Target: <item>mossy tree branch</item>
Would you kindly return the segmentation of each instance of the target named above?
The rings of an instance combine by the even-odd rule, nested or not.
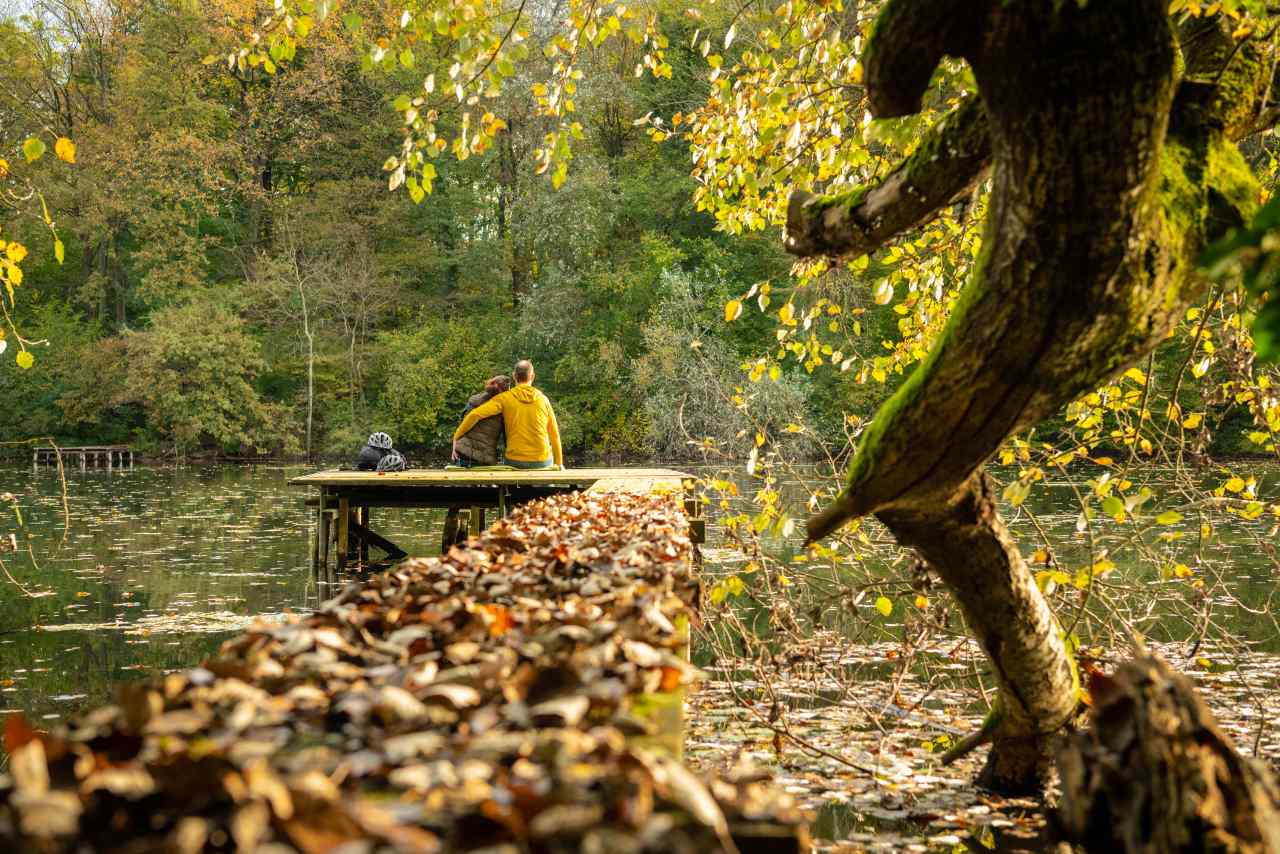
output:
[[[1180,50],[1162,0],[1080,6],[1047,0],[993,1],[967,11],[983,27],[978,37],[957,41],[979,84],[981,105],[991,152],[992,189],[982,254],[932,352],[877,414],[850,467],[848,488],[834,505],[809,521],[810,539],[820,538],[851,517],[875,513],[905,545],[919,550],[947,582],[994,667],[1003,709],[983,782],[1010,792],[1037,788],[1043,776],[1048,735],[1063,725],[1076,710],[1071,664],[1047,603],[998,516],[981,468],[1008,436],[1056,412],[1061,406],[1128,367],[1158,344],[1202,287],[1194,272],[1196,255],[1212,236],[1248,217],[1257,189],[1232,140],[1253,125],[1271,71],[1258,44],[1232,42],[1229,34],[1200,33]],[[792,247],[872,247],[865,222],[853,216],[884,184],[854,199],[802,200],[801,210],[823,213],[823,224],[793,216]],[[906,45],[876,42],[882,34],[907,32],[899,17],[917,4],[890,0],[867,51],[882,58]],[[897,222],[905,229],[928,218],[911,193],[900,193],[906,213],[880,212],[875,222]],[[828,232],[827,211],[844,203],[850,213],[830,216],[849,226],[850,238]],[[910,101],[910,88],[891,82],[890,110]],[[913,59],[905,61],[912,86],[921,78]],[[938,192],[930,201],[935,211],[948,201]],[[879,81],[868,76],[869,95]]]
[[[991,151],[986,117],[978,98],[970,95],[932,127],[915,151],[881,182],[840,195],[821,197],[803,192],[793,193],[789,200],[785,244],[787,251],[800,256],[825,255],[863,255],[874,251],[896,237],[934,218],[938,211],[973,189],[988,165]]]

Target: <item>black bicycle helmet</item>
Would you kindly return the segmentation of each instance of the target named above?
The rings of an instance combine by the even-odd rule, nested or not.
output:
[[[387,453],[378,464],[377,471],[382,472],[398,472],[406,470],[408,466],[406,459],[399,452],[392,450]]]
[[[374,432],[369,437],[367,443],[372,448],[384,450],[391,450],[394,446],[391,438],[386,432]]]

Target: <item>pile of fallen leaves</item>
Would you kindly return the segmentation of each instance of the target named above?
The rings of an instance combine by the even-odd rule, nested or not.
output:
[[[632,746],[662,723],[654,708],[677,708],[685,686],[697,675],[683,656],[697,595],[684,516],[672,497],[579,493],[533,503],[439,559],[415,560],[347,588],[312,616],[281,624],[260,624],[228,642],[202,667],[123,687],[117,704],[89,712],[49,733],[35,732],[20,715],[6,721],[7,776],[0,775],[0,848],[35,851],[331,851],[352,842],[351,851],[617,852],[804,849],[804,818],[786,797],[760,777],[728,775],[704,782],[671,759]]]

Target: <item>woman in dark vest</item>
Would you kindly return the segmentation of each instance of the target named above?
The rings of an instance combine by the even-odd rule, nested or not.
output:
[[[498,447],[503,435],[504,425],[502,415],[496,415],[478,422],[468,433],[453,443],[453,463],[463,467],[497,465],[501,460]],[[471,396],[463,413],[464,418],[473,409],[485,403],[493,397],[510,389],[513,381],[507,376],[496,376],[487,381],[484,391]]]

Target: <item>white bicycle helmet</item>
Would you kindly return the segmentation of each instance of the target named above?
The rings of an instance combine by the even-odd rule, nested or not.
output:
[[[391,450],[394,446],[391,438],[386,432],[374,432],[369,437],[367,443],[372,448],[383,450]]]
[[[378,464],[377,471],[382,472],[397,472],[406,470],[408,466],[407,462],[403,456],[399,452],[392,450],[383,457]]]

